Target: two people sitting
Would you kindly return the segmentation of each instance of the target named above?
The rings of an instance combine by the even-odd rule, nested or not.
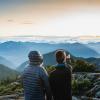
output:
[[[55,71],[54,69],[48,76],[47,70],[46,72],[44,65],[43,67],[43,56],[37,51],[31,51],[28,56],[29,58],[29,62],[30,62],[29,64],[24,71],[22,75],[23,85],[24,90],[25,100],[72,100],[72,95],[71,84],[72,70],[70,65],[66,63],[67,58],[66,53],[64,50],[57,50],[55,54],[56,59],[57,63],[54,67],[55,67]]]

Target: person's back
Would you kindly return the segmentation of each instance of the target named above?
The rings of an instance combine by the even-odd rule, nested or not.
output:
[[[71,85],[71,76],[72,78],[71,73],[71,66],[63,62],[61,63],[62,62],[58,63],[55,67],[54,65],[55,69],[55,70],[50,73],[49,79],[50,83],[53,96],[54,100],[72,100]]]
[[[24,90],[25,100],[45,100],[45,96],[44,91],[46,91],[47,96],[48,100],[51,100],[50,87],[49,88],[48,76],[46,70],[41,66],[40,65],[41,62],[39,56],[34,56],[34,52],[33,52],[29,55],[31,55],[30,62],[29,66],[24,70],[23,75],[23,84]]]

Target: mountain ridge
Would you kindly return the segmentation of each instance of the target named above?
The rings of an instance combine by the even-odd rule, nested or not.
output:
[[[66,51],[67,56],[69,53],[71,57],[72,62],[73,61],[80,60],[82,60],[91,64],[95,64],[100,71],[99,65],[100,67],[100,58],[94,58],[90,57],[92,58],[87,58],[77,57],[73,56],[70,52]],[[56,64],[55,51],[48,53],[43,55],[43,60],[44,58],[43,64],[44,66],[48,66],[55,65]],[[25,67],[26,66],[27,66],[29,62],[27,61],[24,62],[15,70],[19,71],[23,71]]]
[[[0,56],[0,64],[2,64],[11,68],[14,68],[15,66],[12,62],[5,58]]]
[[[93,57],[97,58],[100,57],[100,54],[98,52],[84,44],[78,43],[61,43],[55,44],[43,43],[27,42],[22,42],[10,41],[6,41],[8,42],[1,43],[0,46],[0,56],[1,56],[13,62],[15,64],[13,65],[17,65],[15,67],[19,66],[21,63],[28,60],[28,57],[27,56],[30,51],[34,50],[38,50],[43,54],[50,53],[48,52],[54,51],[58,49],[65,49],[63,50],[68,51],[73,55],[77,57],[82,57],[86,58]]]
[[[20,73],[15,70],[11,69],[8,67],[2,64],[0,64],[0,80],[5,80],[9,78],[10,79],[15,79],[19,74]]]

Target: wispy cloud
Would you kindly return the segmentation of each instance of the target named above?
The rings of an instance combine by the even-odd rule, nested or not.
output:
[[[31,24],[35,24],[33,22],[27,21],[22,23],[23,24],[27,24],[25,25]]]
[[[13,21],[15,20],[11,19],[6,20],[9,22],[15,22]]]

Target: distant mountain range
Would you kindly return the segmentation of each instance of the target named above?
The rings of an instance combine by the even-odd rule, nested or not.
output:
[[[100,42],[95,42],[97,43],[89,43],[86,45],[93,49],[99,53],[100,53]]]
[[[20,74],[16,71],[11,69],[4,65],[0,64],[0,80],[5,80],[9,78],[10,79],[15,79],[17,76],[18,75]]]
[[[11,61],[15,66],[15,67],[19,66],[22,62],[24,62],[28,60],[28,56],[27,58],[28,53],[32,50],[39,50],[42,54],[46,54],[52,51],[54,51],[58,49],[63,49],[70,52],[73,55],[77,57],[85,57],[83,58],[96,57],[94,58],[100,57],[100,55],[98,51],[97,51],[93,48],[89,46],[89,44],[73,43],[57,43],[59,44],[53,43],[55,44],[47,43],[43,43],[27,42],[21,42],[7,41],[9,42],[0,43],[0,56],[5,58]]]
[[[25,68],[25,66],[26,68],[29,63],[30,62],[26,61],[24,62],[19,66],[15,69],[19,72],[22,72]]]
[[[92,63],[98,66],[100,66],[100,42],[94,43],[80,44],[82,43],[43,43],[27,42],[21,42],[7,41],[9,42],[0,43],[0,80],[5,79],[8,77],[14,77],[19,73],[17,71],[24,71],[23,70],[28,63],[28,56],[27,58],[28,53],[32,50],[38,50],[43,54],[44,58],[44,65],[52,65],[56,64],[55,55],[54,57],[55,51],[55,50],[59,49],[63,49],[67,51],[66,52],[68,55],[69,53],[71,54],[71,58],[84,60],[90,63]],[[17,70],[16,72],[15,70],[11,70],[13,69],[16,69],[17,67]]]
[[[55,55],[55,51],[48,53],[43,55],[44,61],[44,66],[53,65],[57,64],[56,63]],[[74,56],[70,53],[66,51],[66,54],[70,54],[71,55],[71,59],[76,60],[81,59],[79,60],[83,60],[89,63],[94,64],[98,67],[100,66],[100,58],[88,58],[76,57]],[[22,72],[28,64],[30,62],[27,61],[23,63],[17,68],[17,72],[18,71]],[[98,69],[100,69],[99,67]]]
[[[3,57],[0,57],[0,64],[7,66],[10,68],[14,68],[15,66],[12,62]]]

